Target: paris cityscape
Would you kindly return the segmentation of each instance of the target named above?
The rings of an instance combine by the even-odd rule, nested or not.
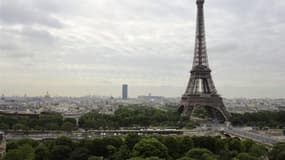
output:
[[[284,2],[276,0],[269,1],[261,0],[253,0],[247,3],[236,0],[177,0],[173,1],[129,0],[83,0],[77,1],[61,0],[0,0],[0,160],[285,160],[285,94],[284,49],[285,23]]]

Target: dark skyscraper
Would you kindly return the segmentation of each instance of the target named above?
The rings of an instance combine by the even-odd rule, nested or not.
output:
[[[127,84],[123,84],[122,87],[122,99],[124,99],[124,100],[128,99],[128,85]]]

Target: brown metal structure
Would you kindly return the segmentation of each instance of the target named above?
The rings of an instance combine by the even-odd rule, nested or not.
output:
[[[204,10],[203,6],[204,4],[204,0],[197,0],[197,19],[196,34],[195,49],[194,54],[193,65],[189,82],[185,92],[181,99],[179,111],[180,113],[188,116],[191,118],[193,112],[196,108],[203,107],[207,110],[209,114],[216,118],[220,115],[220,117],[223,117],[225,121],[229,121],[231,114],[227,112],[222,99],[218,94],[211,76],[211,71],[209,67],[207,55],[206,40],[205,35],[204,14]]]

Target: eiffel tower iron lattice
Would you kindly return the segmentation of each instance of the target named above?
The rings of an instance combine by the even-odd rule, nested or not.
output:
[[[191,119],[192,114],[195,109],[203,107],[211,115],[217,119],[219,114],[225,121],[229,121],[231,116],[229,112],[227,112],[222,99],[218,94],[211,76],[211,70],[208,63],[206,43],[205,33],[204,14],[204,0],[196,0],[197,8],[197,19],[194,56],[190,79],[187,86],[186,90],[181,99],[180,106],[178,110],[180,113],[190,117]]]

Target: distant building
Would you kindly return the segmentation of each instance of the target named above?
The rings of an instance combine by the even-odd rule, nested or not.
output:
[[[280,111],[285,111],[285,106],[276,106],[276,108]]]
[[[150,101],[161,101],[165,98],[162,96],[152,96],[150,92],[147,96],[143,95],[137,97],[138,99]]]
[[[46,99],[50,99],[51,97],[48,91],[47,91],[45,96],[43,97]]]
[[[122,99],[124,99],[124,100],[128,99],[128,85],[127,84],[123,84],[122,87]]]

